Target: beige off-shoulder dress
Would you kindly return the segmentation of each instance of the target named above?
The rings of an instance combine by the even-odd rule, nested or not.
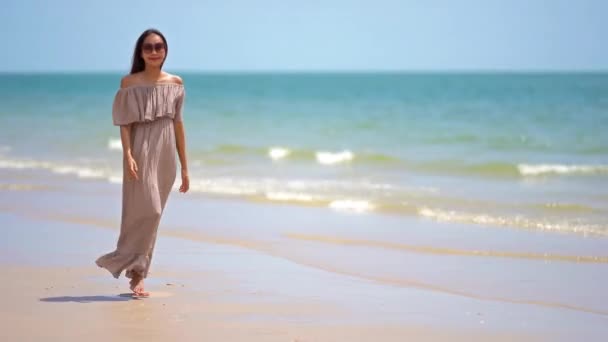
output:
[[[106,269],[117,279],[124,270],[126,277],[132,278],[136,275],[147,277],[155,245],[159,223],[167,200],[176,178],[176,145],[174,129],[174,122],[182,121],[182,111],[185,93],[183,85],[171,83],[159,83],[148,85],[137,85],[119,89],[114,98],[112,117],[114,125],[132,125],[131,136],[132,155],[137,164],[139,180],[127,180],[128,170],[123,165],[122,202],[122,212],[120,233],[115,251],[99,257],[96,261],[97,265]]]

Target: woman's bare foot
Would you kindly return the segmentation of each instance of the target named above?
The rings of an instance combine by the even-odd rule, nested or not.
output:
[[[134,275],[132,279],[130,281],[130,288],[133,292],[134,296],[145,297],[149,296],[149,293],[144,290],[144,278],[138,275]]]

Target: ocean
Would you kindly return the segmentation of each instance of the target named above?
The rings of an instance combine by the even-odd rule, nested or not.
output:
[[[276,205],[310,206],[362,215],[387,215],[436,221],[447,227],[452,223],[507,229],[520,229],[553,233],[608,236],[608,73],[257,73],[181,73],[187,93],[184,112],[193,204],[202,196],[227,198]],[[40,74],[0,74],[0,170],[17,173],[33,169],[53,177],[58,174],[78,182],[101,182],[113,187],[122,181],[122,154],[118,127],[112,125],[111,114],[112,101],[120,82],[121,74]],[[0,186],[9,189],[20,185],[0,180]]]

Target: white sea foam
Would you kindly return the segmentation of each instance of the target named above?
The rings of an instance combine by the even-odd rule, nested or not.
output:
[[[536,176],[550,174],[566,175],[571,174],[591,174],[608,173],[608,165],[574,165],[552,164],[519,164],[518,169],[521,175],[526,176]]]
[[[72,174],[76,175],[80,178],[106,178],[105,172],[102,170],[94,169],[86,167],[81,167],[65,165],[52,166],[51,169],[54,173],[61,174]]]
[[[374,210],[374,205],[370,201],[362,200],[344,199],[346,200],[335,200],[330,203],[329,206],[332,209],[346,211],[365,212]]]
[[[507,217],[484,214],[479,214],[453,211],[423,207],[418,210],[419,216],[430,218],[442,222],[447,222],[511,227],[545,231],[561,232],[587,234],[604,235],[608,235],[608,231],[606,227],[590,224],[584,224],[568,222],[552,222],[544,220],[537,220],[520,216]]]
[[[73,174],[80,178],[104,178],[108,177],[108,171],[105,169],[101,169],[84,166],[72,165],[32,160],[22,160],[0,159],[0,168],[9,169],[45,169],[57,174]]]
[[[2,159],[0,162],[0,168],[11,169],[47,169],[51,168],[52,164],[50,163],[32,160],[20,160]]]
[[[270,200],[279,201],[292,201],[307,202],[311,202],[315,200],[314,196],[310,194],[303,193],[281,192],[266,192],[266,198]]]
[[[229,178],[218,178],[214,179],[203,179],[192,181],[190,184],[190,190],[196,192],[224,195],[253,195],[259,192],[258,185],[253,182],[246,180],[236,180]],[[177,183],[176,187],[180,187]]]
[[[108,182],[115,184],[122,184],[123,178],[122,176],[118,175],[109,175],[111,176],[107,177]]]
[[[274,160],[278,160],[284,158],[290,154],[290,150],[286,148],[280,147],[271,147],[268,152],[268,156],[272,159]]]
[[[293,193],[309,193],[313,195],[321,195],[353,193],[368,193],[371,191],[388,191],[395,187],[390,184],[369,182],[364,180],[360,181],[328,180],[306,179],[289,179],[285,180],[272,178],[242,178],[220,177],[212,177],[191,181],[191,186],[196,185],[197,191],[206,192],[220,193],[224,191],[231,193],[261,194],[286,192]],[[419,188],[418,192],[424,190]]]
[[[332,165],[351,161],[354,157],[354,154],[348,150],[338,152],[334,152],[320,151],[316,152],[316,159],[318,163],[325,165]]]
[[[108,139],[107,148],[110,150],[122,151],[122,143],[120,138],[110,138]]]

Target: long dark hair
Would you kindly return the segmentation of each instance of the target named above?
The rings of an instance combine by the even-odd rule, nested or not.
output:
[[[165,37],[159,30],[151,28],[152,29],[148,29],[141,34],[136,42],[132,60],[131,74],[133,74],[145,70],[145,62],[141,55],[142,53],[142,46],[147,36],[151,34],[155,34],[161,37],[165,46],[165,60],[168,53],[168,45]],[[161,64],[161,68],[164,63],[164,59]]]

